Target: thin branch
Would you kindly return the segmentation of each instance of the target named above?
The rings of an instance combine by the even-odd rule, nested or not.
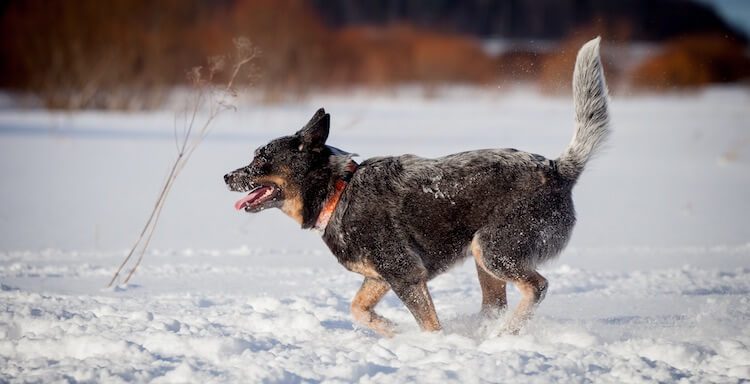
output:
[[[158,208],[153,222],[152,229],[146,238],[144,243],[142,247],[138,258],[135,264],[128,274],[123,283],[127,284],[141,263],[146,250],[150,242],[160,218],[165,199],[162,199],[160,204]],[[168,194],[168,192],[173,184],[175,178],[173,178],[167,183],[166,190]]]
[[[150,214],[136,241],[125,258],[115,272],[107,287],[111,287],[119,278],[123,270],[137,252],[138,257],[123,282],[127,284],[141,264],[152,238],[160,218],[167,197],[176,179],[193,153],[208,134],[215,119],[224,111],[231,109],[236,109],[229,99],[236,99],[237,96],[233,88],[236,79],[244,66],[253,61],[259,55],[259,50],[252,45],[248,39],[240,38],[234,40],[236,51],[235,62],[225,87],[219,89],[211,83],[214,74],[222,69],[224,65],[224,56],[209,58],[208,80],[201,79],[201,67],[195,67],[188,73],[188,77],[196,89],[192,105],[185,109],[184,116],[182,137],[178,139],[177,132],[177,115],[174,120],[174,137],[177,154]],[[195,129],[199,110],[207,102],[209,109],[206,119],[196,132]]]
[[[153,220],[160,210],[160,207],[163,203],[168,192],[171,181],[177,173],[177,168],[179,164],[179,160],[182,156],[182,154],[178,154],[178,160],[173,165],[162,189],[159,194],[151,213],[137,239],[127,256],[118,268],[108,285],[109,288],[119,276],[121,271],[133,255],[135,251],[150,227]]]

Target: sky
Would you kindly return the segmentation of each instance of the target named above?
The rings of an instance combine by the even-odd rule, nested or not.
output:
[[[714,6],[718,13],[726,19],[732,25],[741,29],[746,35],[750,36],[750,0],[699,0],[702,2]]]

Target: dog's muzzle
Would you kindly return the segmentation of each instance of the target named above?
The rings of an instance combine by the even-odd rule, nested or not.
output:
[[[228,187],[230,191],[237,192],[248,192],[254,187],[249,173],[246,168],[241,168],[231,172],[224,175],[224,182]]]
[[[247,167],[244,167],[224,175],[224,180],[230,191],[237,192],[249,192],[248,195],[242,198],[235,203],[235,209],[250,212],[256,212],[268,208],[279,206],[280,202],[283,198],[280,188],[272,182],[257,182]]]

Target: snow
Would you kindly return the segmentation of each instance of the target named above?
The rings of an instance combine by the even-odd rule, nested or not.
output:
[[[267,105],[247,102],[220,120],[180,176],[166,205],[152,247],[131,284],[104,290],[106,282],[141,228],[174,155],[171,111],[133,114],[93,112],[61,113],[0,109],[0,284],[0,382],[392,382],[740,382],[750,380],[750,230],[746,220],[750,211],[750,92],[741,88],[715,88],[691,94],[612,96],[613,134],[608,151],[591,163],[574,192],[579,221],[568,249],[541,271],[550,281],[549,293],[528,327],[518,336],[498,334],[503,320],[477,317],[481,296],[472,262],[463,264],[428,283],[444,330],[434,335],[419,332],[414,319],[391,292],[378,307],[380,313],[398,323],[399,335],[389,340],[352,324],[348,306],[362,279],[337,264],[315,232],[304,232],[280,212],[238,213],[231,206],[239,196],[226,190],[221,176],[248,161],[253,149],[271,138],[296,131],[320,105],[332,114],[331,145],[366,156],[407,153],[434,156],[475,148],[512,147],[556,158],[571,138],[573,112],[571,99],[545,97],[523,89],[508,92],[453,88],[430,100],[406,89],[392,94],[326,94],[301,102]],[[513,306],[521,296],[511,287],[508,298]]]

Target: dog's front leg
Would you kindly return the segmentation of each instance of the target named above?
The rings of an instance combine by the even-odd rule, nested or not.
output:
[[[398,280],[389,281],[393,290],[414,316],[422,330],[427,331],[439,331],[441,328],[431,297],[427,288],[426,279],[421,279],[414,282]]]
[[[391,337],[394,335],[394,324],[389,320],[381,316],[374,311],[374,308],[391,287],[384,280],[366,277],[361,287],[352,302],[351,307],[351,312],[353,317],[356,322],[371,329],[376,332],[384,336]]]

